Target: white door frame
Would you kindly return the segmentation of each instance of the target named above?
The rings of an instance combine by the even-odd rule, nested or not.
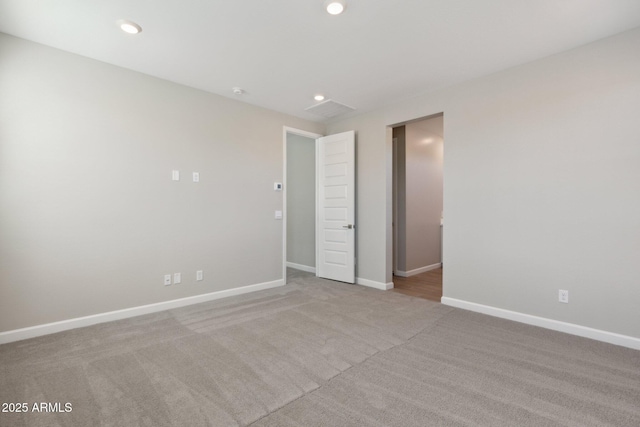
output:
[[[311,132],[290,127],[283,126],[283,195],[283,204],[282,208],[283,212],[283,218],[282,225],[283,231],[282,235],[283,245],[282,249],[283,267],[283,283],[287,284],[287,276],[286,272],[287,266],[287,223],[288,219],[287,210],[287,191],[288,187],[287,182],[287,134],[293,134],[309,138],[314,140],[315,148],[315,156],[317,162],[318,150],[318,143],[317,139],[325,135]],[[315,191],[316,217],[314,223],[317,230],[317,217],[318,175],[318,171],[316,167]],[[318,263],[318,255],[316,249],[316,268]],[[316,235],[315,229],[313,234]]]

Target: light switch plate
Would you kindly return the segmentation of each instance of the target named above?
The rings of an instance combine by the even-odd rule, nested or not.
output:
[[[172,173],[172,180],[175,181],[179,181],[180,179],[180,174],[179,170],[173,170]]]
[[[199,172],[193,172],[193,182],[199,182],[200,180]]]
[[[181,273],[174,273],[174,275],[173,279],[174,284],[180,284],[181,282]]]
[[[275,213],[275,219],[279,220],[282,219],[283,215],[283,212],[279,210],[276,210]]]
[[[275,182],[274,185],[274,190],[277,191],[282,191],[283,185],[283,184],[279,182]]]

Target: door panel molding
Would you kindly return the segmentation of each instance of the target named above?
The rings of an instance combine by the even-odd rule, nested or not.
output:
[[[355,131],[350,131],[323,137],[317,139],[317,154],[316,158],[317,182],[317,187],[316,266],[316,274],[320,277],[350,283],[355,283]]]

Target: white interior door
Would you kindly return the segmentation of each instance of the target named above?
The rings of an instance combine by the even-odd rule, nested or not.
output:
[[[355,283],[355,131],[351,131],[318,138],[318,154],[317,158],[318,178],[318,204],[317,251],[317,276],[329,279],[351,283]]]

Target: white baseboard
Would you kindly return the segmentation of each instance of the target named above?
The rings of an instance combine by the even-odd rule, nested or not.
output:
[[[19,329],[4,332],[0,332],[0,344],[8,343],[73,329],[142,315],[186,306],[233,296],[282,286],[286,283],[283,279],[267,282],[214,292],[178,299],[119,310],[66,320]]]
[[[373,281],[368,279],[360,278],[356,278],[356,284],[373,288],[381,290],[388,290],[393,288],[394,286],[393,282],[385,283]]]
[[[316,274],[316,268],[311,266],[304,265],[290,262],[286,262],[286,267],[291,268],[303,271],[312,273]]]
[[[442,297],[441,303],[446,305],[476,312],[540,327],[583,337],[626,347],[640,350],[640,338],[633,337],[574,324],[541,317],[526,314],[470,302],[453,298],[446,297]]]
[[[401,277],[409,277],[415,275],[432,270],[442,267],[442,263],[437,263],[435,264],[434,264],[422,267],[408,271],[396,271],[395,270],[394,275]]]

